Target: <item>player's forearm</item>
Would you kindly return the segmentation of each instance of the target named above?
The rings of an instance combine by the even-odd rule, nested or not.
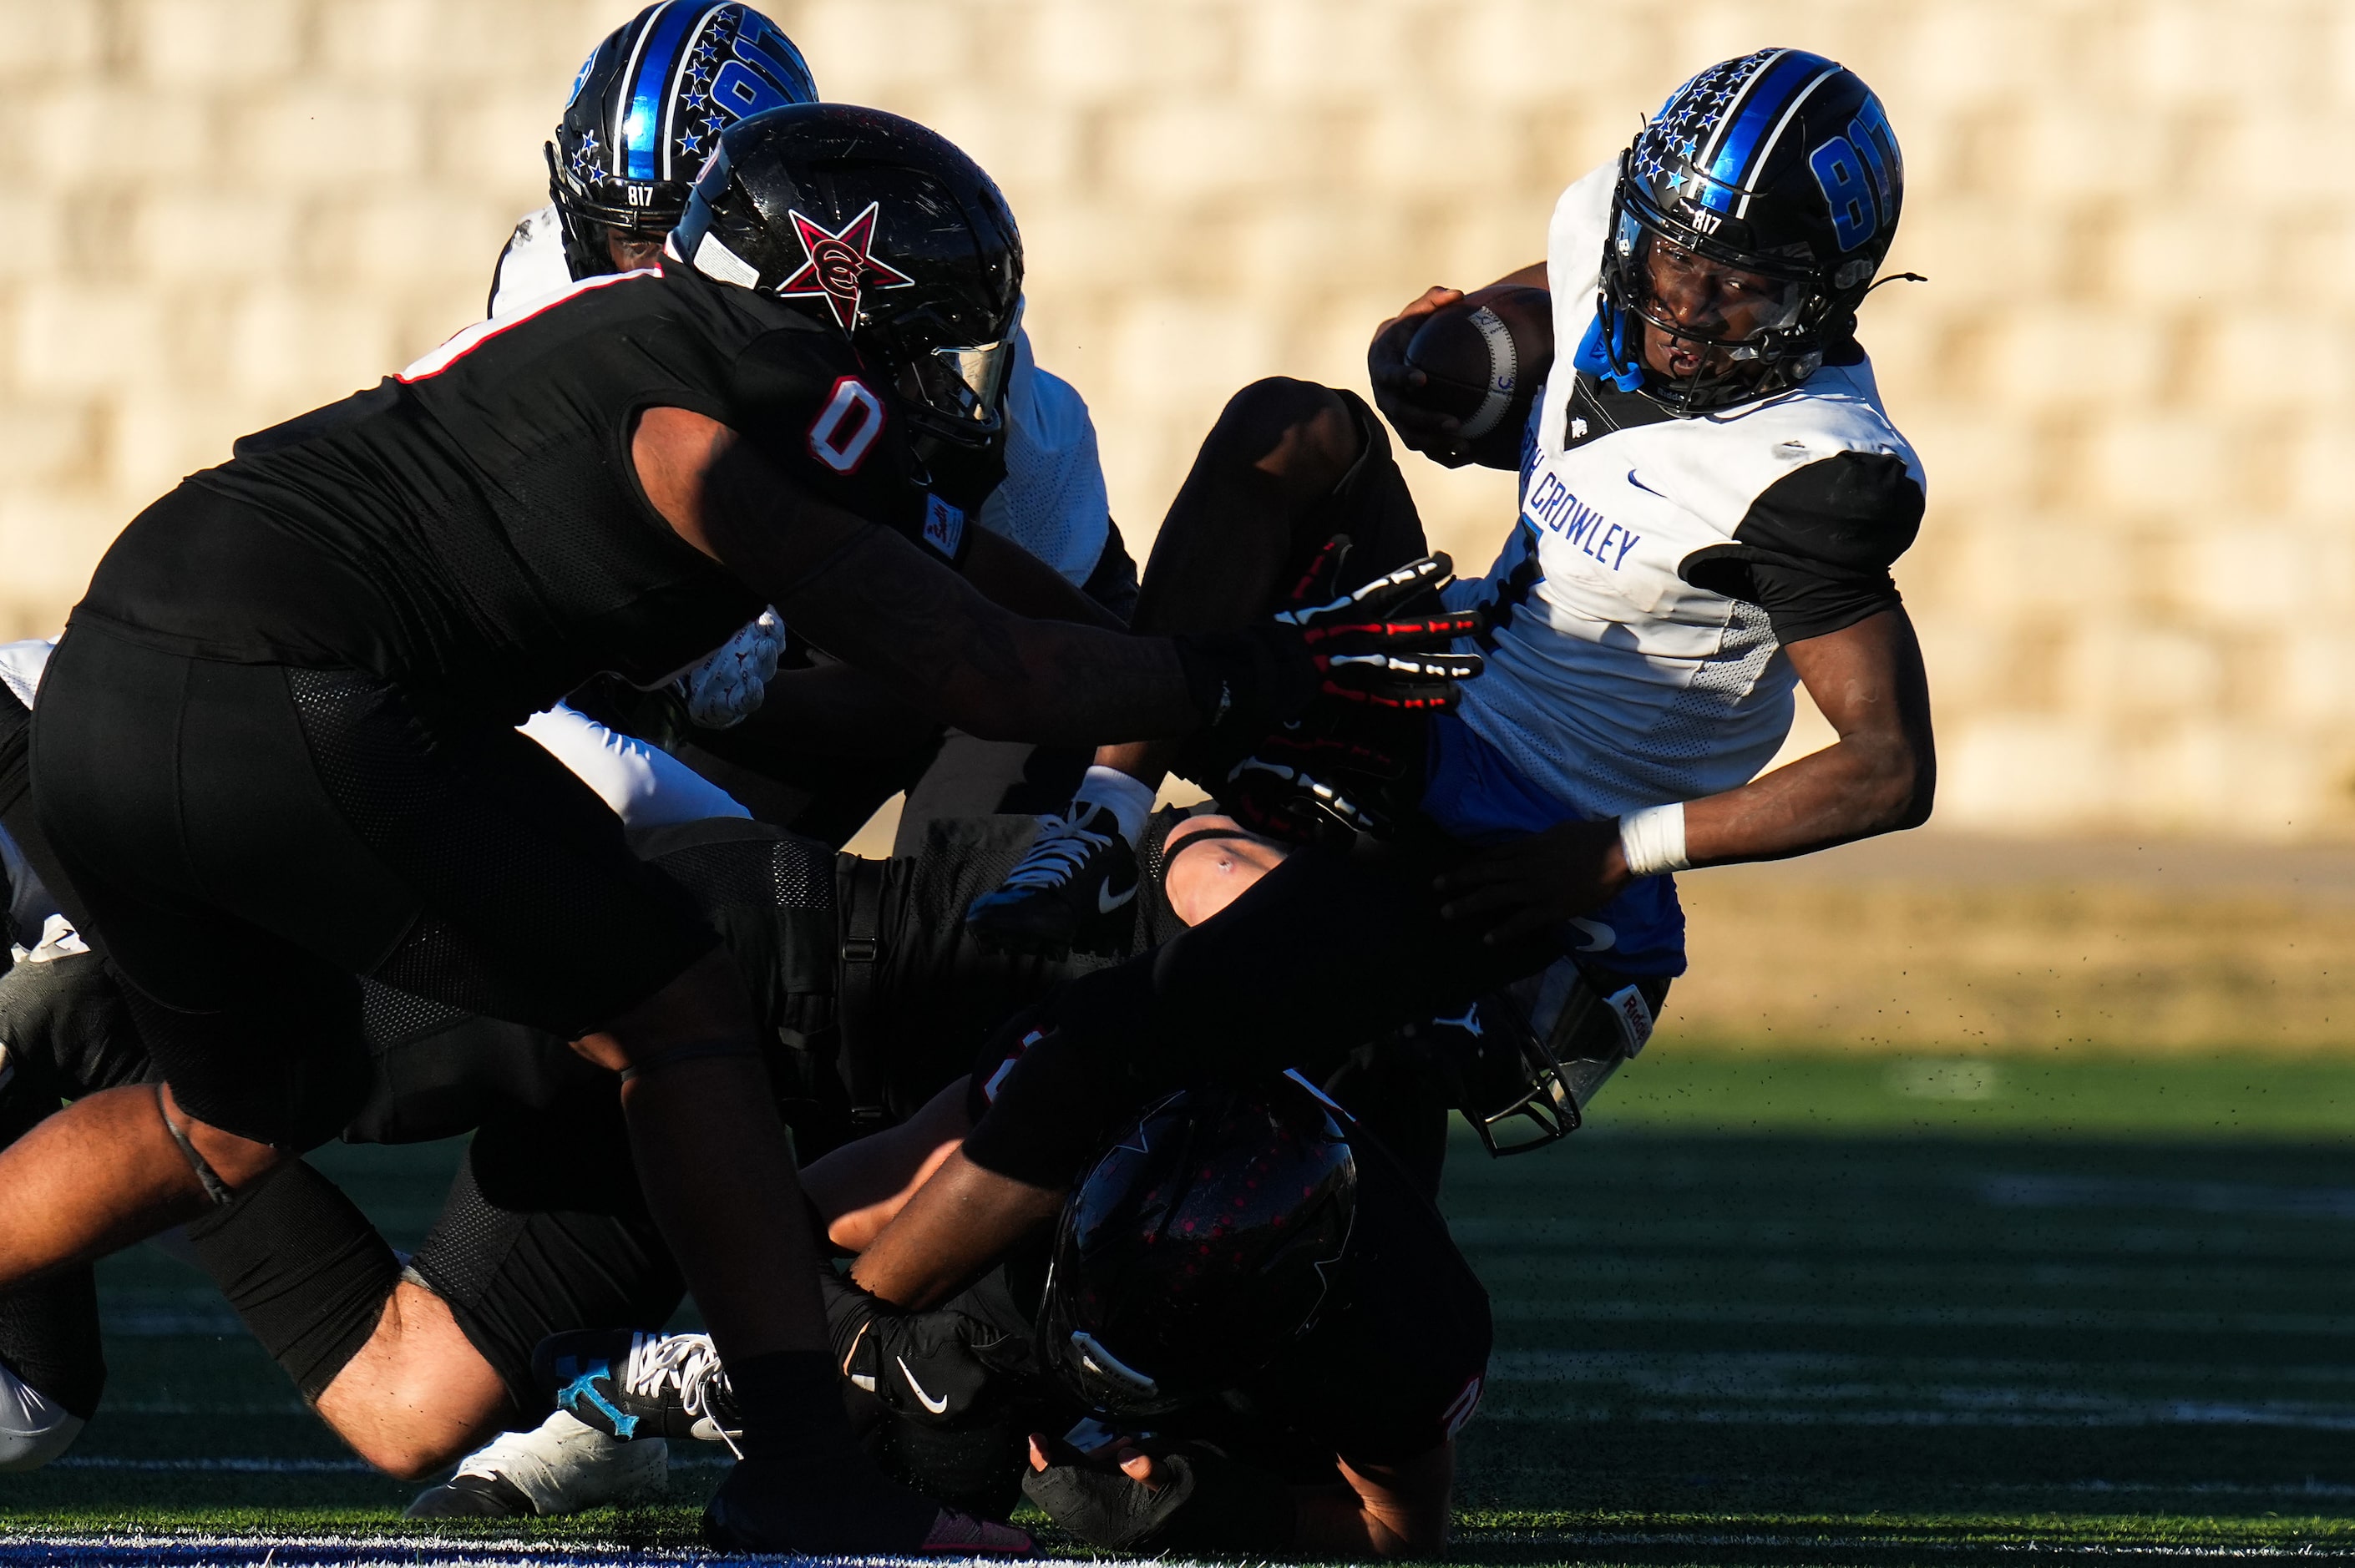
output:
[[[835,1247],[856,1254],[864,1250],[958,1146],[970,1127],[965,1107],[968,1080],[962,1076],[946,1086],[906,1122],[838,1147],[801,1171],[804,1192],[826,1226],[827,1238]]]
[[[976,528],[963,567],[966,580],[998,606],[1029,619],[1069,621],[1114,630],[1124,630],[1121,621],[1054,569],[1012,542]]]
[[[1091,746],[1179,736],[1199,728],[1205,716],[1192,696],[1174,644],[1166,639],[1141,638],[1060,622],[1010,620],[977,631],[975,661],[957,670],[944,685],[943,717],[981,738]]]
[[[938,718],[906,703],[895,687],[869,673],[847,664],[827,662],[810,668],[781,671],[767,683],[762,707],[732,729],[698,734],[698,742],[723,758],[757,768],[772,758],[806,758],[813,754],[838,758],[884,758],[900,756],[929,741],[938,729]]]
[[[1900,732],[1852,736],[1729,792],[1687,803],[1684,813],[1687,858],[1696,866],[1787,858],[1864,838],[1920,825],[1929,815],[1935,783],[1933,757]]]

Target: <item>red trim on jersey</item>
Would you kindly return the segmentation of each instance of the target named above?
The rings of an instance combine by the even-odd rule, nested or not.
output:
[[[576,281],[567,288],[548,297],[544,302],[519,315],[504,318],[489,318],[468,326],[404,368],[394,379],[402,384],[411,384],[438,375],[485,342],[513,327],[517,326],[589,290],[601,288],[638,278],[661,276],[660,267],[650,267]]]

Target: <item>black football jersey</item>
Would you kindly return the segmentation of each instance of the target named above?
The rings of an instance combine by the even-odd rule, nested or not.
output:
[[[353,665],[512,723],[602,670],[650,684],[709,652],[763,608],[760,596],[673,534],[639,489],[629,449],[636,415],[651,406],[680,407],[730,425],[819,496],[923,542],[953,562],[964,545],[964,514],[931,495],[891,401],[841,332],[783,303],[672,265],[584,281],[531,314],[474,325],[380,386],[239,441],[231,462],[196,475],[134,521],[102,561],[78,614],[97,615],[173,651],[240,662]]]

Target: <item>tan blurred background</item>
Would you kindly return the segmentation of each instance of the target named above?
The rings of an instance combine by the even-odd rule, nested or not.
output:
[[[2337,1045],[2355,927],[2355,511],[2340,483],[2355,371],[2355,291],[2345,281],[2355,182],[2355,8],[2324,0],[1935,0],[1661,5],[1646,0],[773,0],[828,95],[913,114],[958,140],[1000,179],[1024,225],[1034,339],[1095,408],[1115,511],[1138,551],[1224,395],[1279,371],[1359,386],[1370,326],[1429,282],[1475,284],[1538,257],[1554,195],[1619,146],[1676,83],[1715,58],[1783,43],[1841,58],[1880,90],[1905,147],[1911,192],[1892,264],[1932,278],[1876,294],[1863,323],[1890,407],[1930,468],[1930,517],[1899,575],[1930,652],[1945,768],[1934,828],[1803,865],[1689,876],[1698,971],[1676,1009],[1695,1033],[1831,1044],[2019,1049]],[[52,634],[113,532],[183,472],[223,460],[233,437],[368,384],[480,314],[491,264],[512,221],[545,198],[539,149],[581,57],[635,7],[597,0],[0,0],[0,121],[13,219],[0,259],[0,637]],[[1510,524],[1510,478],[1412,466],[1435,539],[1476,570]]]

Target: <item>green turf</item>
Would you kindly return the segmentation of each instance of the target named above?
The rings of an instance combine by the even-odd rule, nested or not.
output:
[[[1495,1301],[1497,1350],[1484,1412],[1464,1436],[1462,1557],[1502,1562],[1915,1563],[2061,1555],[2355,1554],[2355,1064],[2233,1060],[1948,1063],[1674,1050],[1663,1044],[1609,1086],[1591,1127],[1565,1145],[1503,1161],[1456,1147],[1445,1206]],[[412,1488],[341,1470],[288,1475],[129,1467],[224,1457],[334,1464],[342,1454],[192,1271],[144,1247],[102,1269],[113,1383],[69,1466],[0,1481],[8,1527],[89,1531],[138,1525],[316,1531],[389,1531]],[[454,1152],[336,1150],[322,1159],[405,1245],[422,1234]],[[675,1470],[671,1506],[488,1534],[682,1545],[717,1469]]]

